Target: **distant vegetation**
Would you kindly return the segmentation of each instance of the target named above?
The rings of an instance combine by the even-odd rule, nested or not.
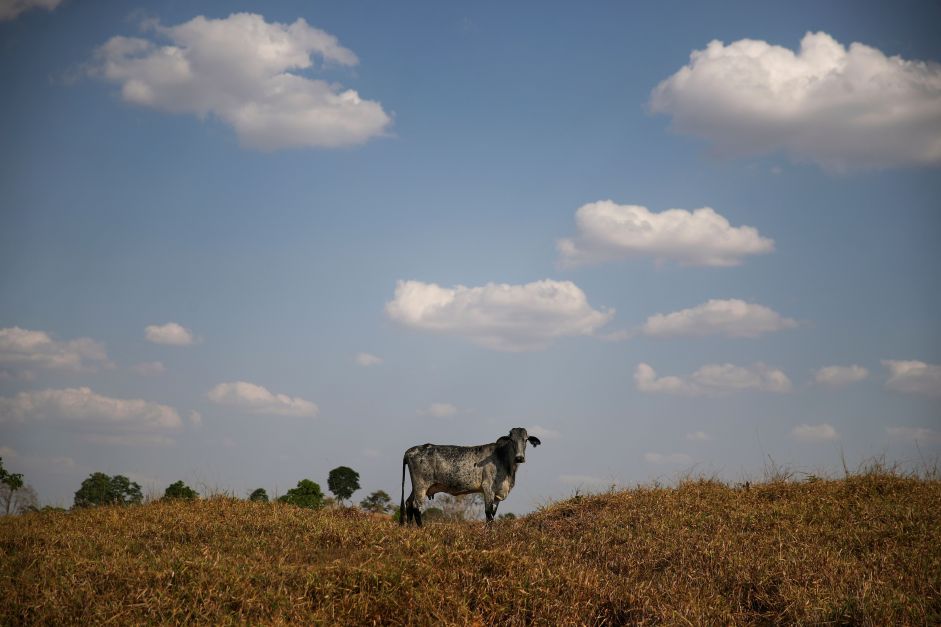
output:
[[[397,623],[430,624],[754,624],[916,625],[941,623],[941,483],[936,475],[915,477],[876,467],[837,480],[819,477],[782,480],[779,472],[766,482],[730,486],[711,479],[689,479],[674,487],[645,487],[568,499],[522,517],[486,523],[444,521],[416,530],[354,508],[316,509],[220,497],[193,501],[163,500],[132,508],[109,506],[0,518],[0,624],[86,624],[155,622],[349,624]],[[294,490],[310,498],[323,493],[306,479]]]

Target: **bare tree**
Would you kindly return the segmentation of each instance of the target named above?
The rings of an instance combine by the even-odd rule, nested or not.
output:
[[[0,510],[7,513],[21,514],[38,508],[38,496],[35,490],[31,485],[27,484],[15,490],[11,489],[7,484],[0,484]]]
[[[460,496],[452,496],[444,493],[440,493],[436,496],[435,500],[443,512],[444,517],[448,520],[461,521],[466,521],[479,519],[483,513],[483,504],[479,494],[471,494]]]

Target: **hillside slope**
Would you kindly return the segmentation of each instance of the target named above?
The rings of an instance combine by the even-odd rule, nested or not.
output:
[[[567,500],[520,519],[495,523],[439,523],[417,530],[354,511],[318,511],[224,499],[0,518],[0,623],[280,622],[343,624],[397,623],[496,624],[752,623],[941,624],[941,481],[868,474],[843,480],[764,484],[738,490],[712,481],[686,482],[675,488],[643,488]]]

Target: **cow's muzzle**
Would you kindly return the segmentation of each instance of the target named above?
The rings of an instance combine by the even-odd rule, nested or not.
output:
[[[522,456],[516,456],[515,459],[515,463],[523,463],[525,462],[525,458]]]

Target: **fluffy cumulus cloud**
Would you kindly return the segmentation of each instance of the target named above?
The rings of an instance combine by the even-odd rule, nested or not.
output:
[[[428,407],[418,411],[418,415],[423,416],[428,416],[438,418],[443,418],[454,415],[458,412],[458,408],[454,405],[450,403],[440,402],[430,403]]]
[[[748,303],[738,299],[719,300],[714,299],[692,308],[666,314],[656,314],[648,318],[642,329],[645,334],[658,337],[722,335],[735,338],[754,338],[764,334],[794,328],[798,325],[796,321],[782,316],[764,305]]]
[[[822,423],[817,425],[801,424],[796,426],[792,429],[791,434],[794,438],[805,441],[812,442],[823,442],[838,439],[839,436],[834,427],[827,423]]]
[[[127,102],[174,113],[194,114],[200,117],[213,116],[232,126],[244,146],[266,151],[299,147],[338,147],[359,144],[384,133],[392,120],[378,102],[362,99],[357,92],[326,81],[305,76],[302,72],[313,70],[316,59],[328,66],[355,66],[359,61],[354,53],[340,44],[335,36],[309,25],[302,17],[290,24],[270,23],[258,14],[239,13],[220,20],[199,16],[176,26],[149,25],[154,38],[114,36],[97,50],[90,73],[121,86],[121,96]]]
[[[35,9],[42,9],[48,11],[54,10],[63,0],[0,0],[0,21],[13,20],[23,13]]]
[[[354,359],[357,364],[364,367],[378,365],[382,363],[382,359],[375,355],[365,352],[361,352],[356,355]]]
[[[693,266],[738,266],[745,256],[773,252],[774,241],[760,235],[756,228],[748,226],[733,227],[725,217],[708,207],[694,210],[670,209],[657,213],[637,205],[619,205],[610,200],[585,204],[577,210],[575,216],[577,232],[576,237],[558,240],[557,245],[562,265],[568,266],[641,256],[651,257],[660,262],[670,261]]]
[[[311,417],[316,416],[319,410],[316,404],[303,398],[293,397],[283,394],[274,394],[264,387],[249,382],[240,381],[234,382],[220,383],[209,391],[208,398],[213,402],[242,410],[250,413],[305,417]]]
[[[639,363],[635,370],[634,377],[636,388],[641,392],[689,396],[713,396],[748,390],[781,393],[789,392],[792,387],[790,380],[783,372],[760,363],[745,367],[728,364],[712,364],[704,365],[688,377],[670,376],[659,377],[652,367],[645,363]]]
[[[672,116],[673,129],[710,140],[720,152],[732,154],[758,153],[782,150],[797,160],[816,162],[830,169],[941,164],[941,65],[887,55],[875,48],[857,42],[846,47],[824,32],[805,34],[797,52],[759,40],[742,39],[728,45],[712,40],[705,49],[693,51],[689,63],[657,86],[651,96],[651,109]]]
[[[891,390],[904,393],[920,394],[934,397],[941,396],[941,366],[913,360],[904,361],[896,360],[885,360],[881,363],[889,370],[890,376],[886,383],[886,387]]]
[[[818,384],[833,387],[843,386],[864,380],[868,377],[869,371],[865,368],[856,364],[848,366],[829,366],[821,368],[815,372],[815,382]]]
[[[25,368],[32,367],[78,371],[87,371],[111,365],[104,348],[101,344],[88,338],[79,338],[67,341],[55,341],[47,332],[23,329],[15,326],[13,327],[0,329],[0,365]]]
[[[545,348],[557,337],[591,335],[614,316],[614,310],[598,311],[591,307],[584,292],[572,282],[547,280],[520,285],[489,283],[480,287],[459,286],[448,288],[418,281],[398,281],[393,299],[386,304],[386,313],[393,320],[409,328],[434,333],[462,336],[481,346],[502,351],[525,351]]]
[[[145,338],[149,341],[154,343],[181,346],[191,345],[194,341],[194,336],[190,330],[175,322],[169,322],[162,325],[150,325],[145,328]]]
[[[98,443],[137,444],[167,443],[173,441],[167,436],[182,427],[182,421],[176,410],[168,406],[139,399],[119,399],[98,394],[86,387],[21,392],[14,397],[0,397],[0,422],[31,424],[42,424],[74,430],[82,433],[85,440]]]

